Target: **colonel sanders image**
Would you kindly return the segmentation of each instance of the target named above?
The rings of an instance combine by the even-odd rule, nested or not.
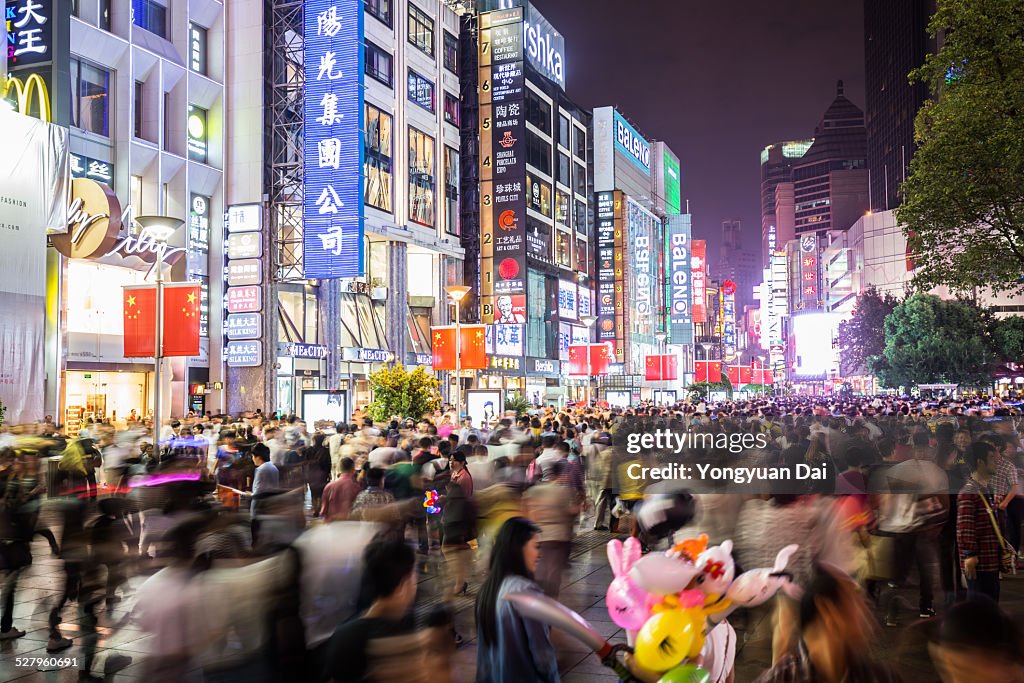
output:
[[[495,322],[499,324],[512,324],[525,322],[525,316],[513,313],[513,304],[511,296],[507,295],[502,295],[497,298],[496,305],[499,313],[499,317]]]

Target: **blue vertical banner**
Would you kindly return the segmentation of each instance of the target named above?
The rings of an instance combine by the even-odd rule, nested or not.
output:
[[[691,246],[692,239],[691,218],[689,214],[668,215],[666,226],[666,253],[667,275],[666,296],[669,324],[668,328],[669,336],[668,343],[675,345],[692,345],[694,340],[692,315]]]
[[[363,275],[364,210],[363,205],[364,170],[364,89],[363,0],[307,0],[304,6],[304,63],[305,85],[304,110],[304,176],[303,249],[304,276],[309,279],[354,278]]]

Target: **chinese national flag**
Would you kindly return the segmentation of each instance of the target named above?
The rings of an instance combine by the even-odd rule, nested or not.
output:
[[[200,285],[196,283],[176,283],[163,286],[163,356],[197,356],[200,352]]]
[[[486,342],[486,329],[484,325],[461,325],[460,332],[461,342],[460,346],[461,364],[461,369],[485,369],[487,365]]]
[[[765,384],[764,376],[765,374],[764,370],[756,366],[752,366],[751,377],[751,384],[761,385]]]
[[[483,369],[487,367],[486,344],[486,333],[484,325],[462,325],[460,330],[461,344],[456,345],[456,328],[452,326],[431,327],[431,338],[432,364],[433,370],[456,370],[456,354],[461,346],[461,354],[460,365],[461,369]]]
[[[454,370],[456,365],[456,332],[454,327],[431,327],[431,336],[432,368],[436,370]]]
[[[695,382],[700,383],[707,382],[712,383],[721,381],[721,361],[695,361]]]
[[[124,329],[123,340],[123,353],[126,358],[141,357],[154,357],[156,313],[156,295],[155,286],[143,286],[139,287],[124,287],[123,292]]]
[[[675,355],[647,355],[645,363],[645,378],[649,381],[656,381],[673,380],[678,379],[677,358]]]
[[[744,366],[739,366],[739,385],[752,384],[752,377],[751,366],[747,365],[742,365]]]
[[[611,346],[606,343],[594,344],[590,346],[591,376],[604,376],[610,374],[610,366],[612,362],[613,351]]]
[[[587,355],[589,345],[570,345],[569,350],[569,376],[587,376]]]
[[[764,373],[764,384],[770,385],[774,384],[774,376],[772,371],[766,370]]]
[[[730,382],[734,387],[740,385],[740,366],[736,365],[737,366],[728,366],[727,374]]]

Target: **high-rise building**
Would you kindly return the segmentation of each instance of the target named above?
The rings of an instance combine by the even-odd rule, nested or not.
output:
[[[772,243],[780,244],[795,237],[795,227],[792,215],[792,169],[801,159],[813,143],[814,139],[775,142],[767,146],[761,151],[761,208],[762,266],[768,268],[771,255]],[[778,214],[779,199],[777,189],[781,183],[789,183],[789,198],[788,211],[783,211],[788,220]],[[781,205],[786,206],[784,199]]]
[[[846,230],[868,210],[868,174],[866,166],[866,135],[863,112],[845,96],[843,83],[839,80],[835,98],[824,114],[815,130],[814,142],[793,169],[795,212],[795,228],[798,235],[811,232],[820,233],[830,230]]]
[[[935,4],[934,0],[864,0],[865,75],[866,83],[865,120],[868,144],[867,158],[870,175],[870,209],[875,212],[898,208],[901,199],[900,186],[906,178],[914,148],[914,118],[928,95],[928,84],[919,81],[909,82],[908,74],[923,64],[927,54],[935,52],[935,41],[928,36],[927,25]]]
[[[716,267],[712,271],[713,276],[723,281],[732,280],[736,285],[735,295],[737,310],[742,312],[743,306],[753,302],[753,285],[759,281],[762,268],[758,256],[744,247],[742,236],[742,223],[738,220],[723,220],[721,225],[722,235],[719,260]]]

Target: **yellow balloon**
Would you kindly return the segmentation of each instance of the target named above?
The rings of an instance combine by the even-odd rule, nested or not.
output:
[[[649,618],[637,634],[634,651],[636,662],[641,666],[652,671],[663,672],[675,667],[687,657],[692,648],[695,636],[700,635],[703,642],[702,630],[688,610],[671,610],[658,613]]]

